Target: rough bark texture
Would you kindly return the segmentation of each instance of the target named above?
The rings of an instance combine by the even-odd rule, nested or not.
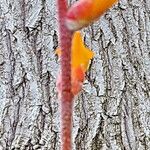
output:
[[[91,64],[83,90],[76,100],[74,105],[73,136],[73,150],[150,150],[150,53],[150,4],[149,0],[121,0],[118,4],[94,24],[84,30],[85,40],[89,48],[93,49],[95,53],[95,57]],[[58,103],[55,84],[59,66],[54,51],[58,44],[58,32],[54,0],[38,0],[34,1],[30,0],[0,0],[0,150],[29,150],[33,149],[46,150],[60,150],[60,127]]]

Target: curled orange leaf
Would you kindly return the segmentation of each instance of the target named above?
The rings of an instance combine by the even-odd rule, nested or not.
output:
[[[67,13],[66,20],[67,27],[71,30],[78,30],[88,25],[92,22],[97,19],[108,9],[118,0],[80,0],[76,2],[75,2],[68,11]]]

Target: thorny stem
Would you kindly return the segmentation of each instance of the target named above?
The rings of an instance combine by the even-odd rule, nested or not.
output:
[[[60,101],[61,113],[60,111],[61,117],[61,150],[71,150],[72,148],[72,136],[71,138],[72,130],[72,118],[73,108],[72,110],[73,102],[73,95],[71,91],[71,44],[72,32],[68,30],[65,24],[65,18],[67,10],[67,4],[66,0],[57,0],[58,12],[59,29],[60,47],[62,51],[61,59],[61,63],[62,85],[62,90],[60,94]]]

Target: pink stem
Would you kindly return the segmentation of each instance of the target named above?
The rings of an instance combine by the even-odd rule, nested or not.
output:
[[[60,95],[61,119],[61,150],[71,150],[72,148],[72,136],[71,138],[72,130],[72,118],[73,108],[72,110],[73,102],[73,95],[71,91],[71,44],[72,32],[68,30],[65,24],[65,18],[67,10],[67,5],[66,0],[57,0],[58,10],[59,29],[60,47],[62,51],[61,60],[62,85],[62,90]]]

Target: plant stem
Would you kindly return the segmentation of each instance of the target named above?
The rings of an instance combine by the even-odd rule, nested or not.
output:
[[[59,29],[60,47],[62,51],[61,58],[61,63],[62,85],[62,89],[60,98],[60,102],[61,112],[60,111],[61,119],[61,150],[71,150],[72,148],[72,136],[71,138],[72,130],[72,118],[73,108],[72,110],[73,104],[73,95],[71,91],[71,46],[72,32],[68,30],[65,24],[65,18],[67,10],[67,5],[66,0],[57,0],[58,10]]]

